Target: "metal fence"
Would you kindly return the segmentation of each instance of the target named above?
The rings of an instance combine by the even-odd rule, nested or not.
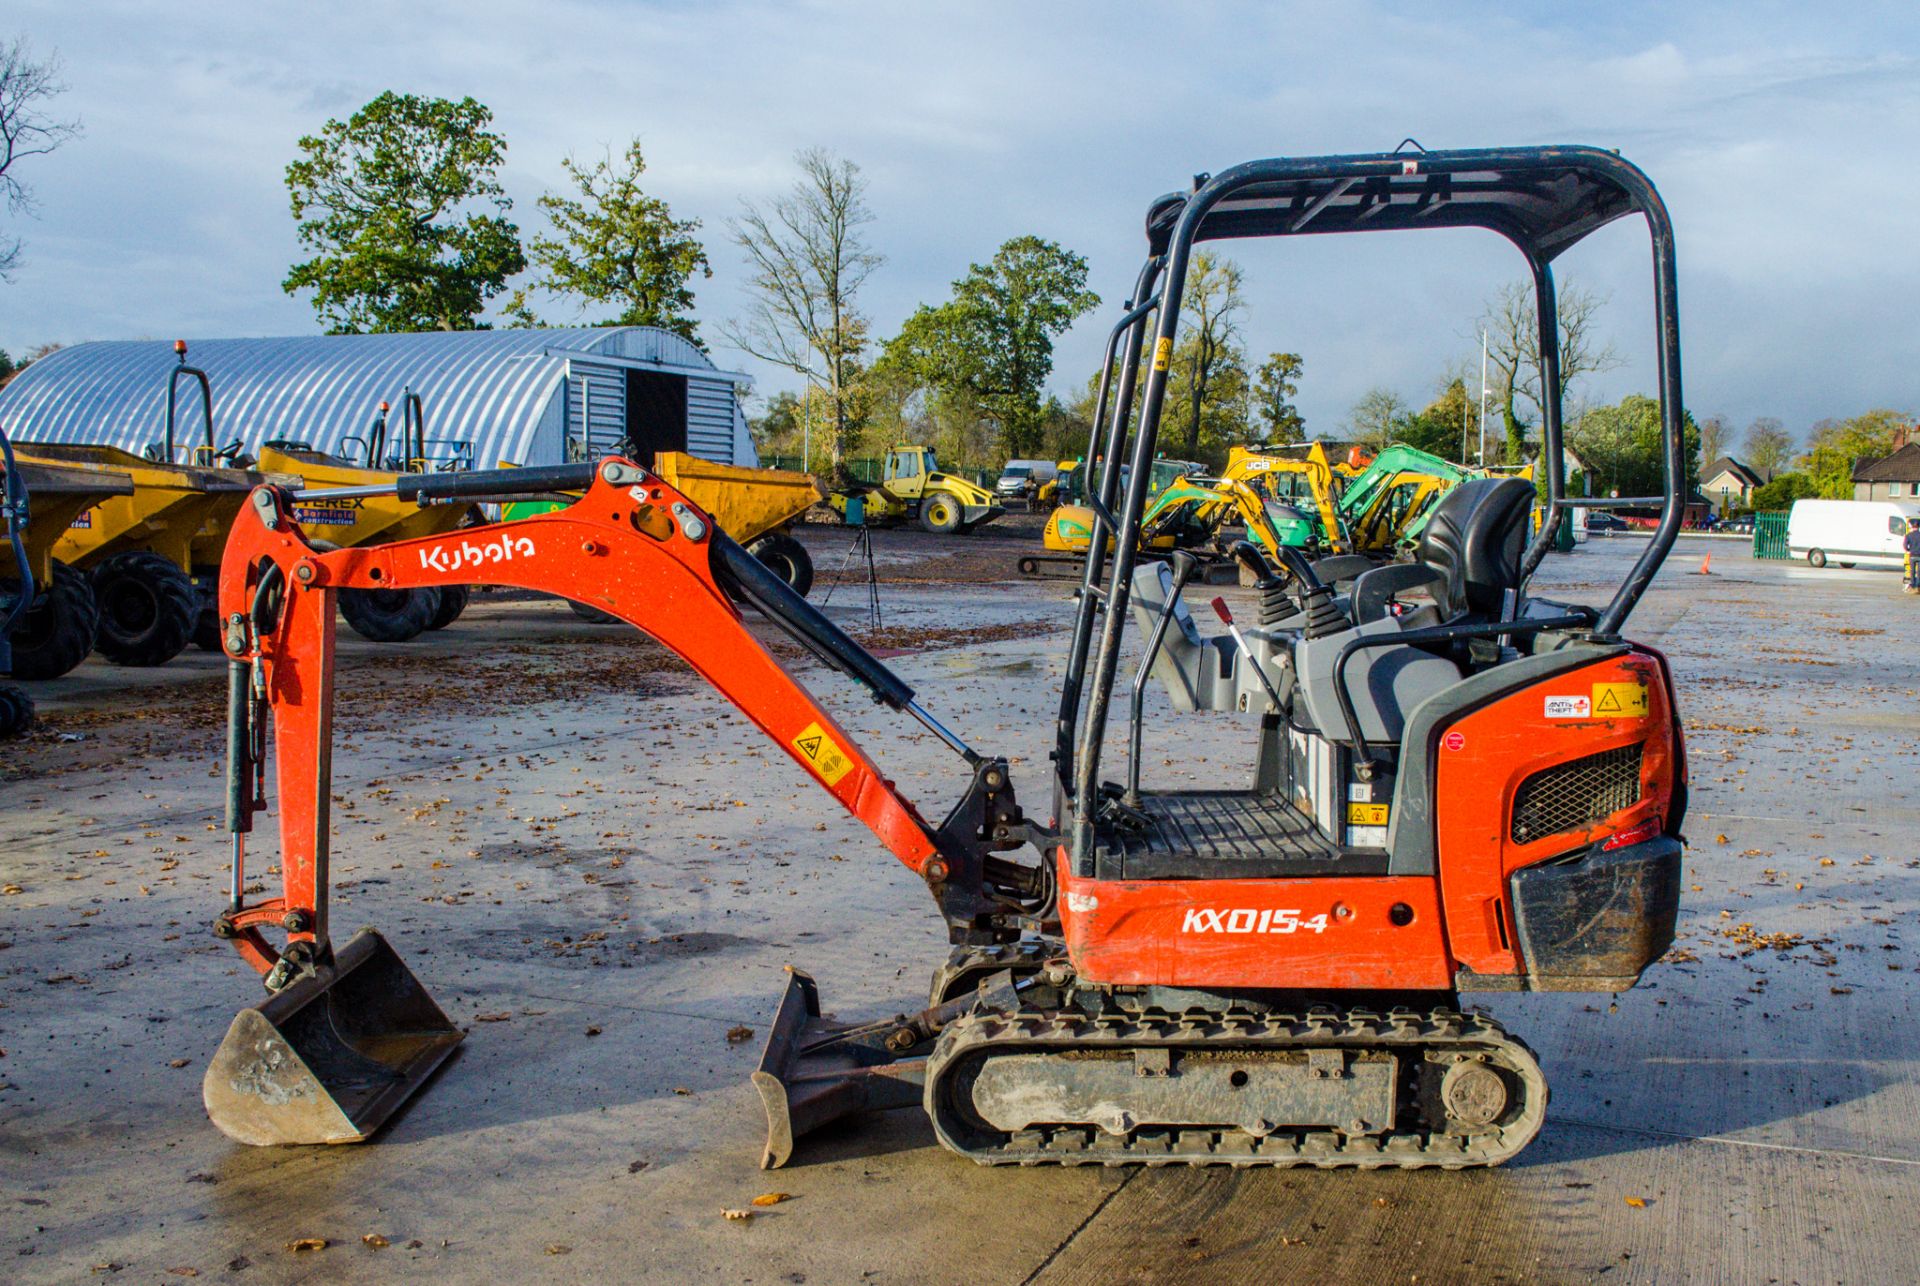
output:
[[[1787,539],[1788,512],[1774,511],[1754,514],[1753,553],[1756,558],[1767,559],[1786,559],[1790,557]]]

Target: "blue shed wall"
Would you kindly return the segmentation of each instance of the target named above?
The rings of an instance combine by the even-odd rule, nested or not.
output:
[[[695,346],[668,331],[629,327],[190,341],[188,361],[206,371],[212,385],[216,436],[222,444],[238,436],[254,451],[270,437],[305,441],[322,450],[340,451],[346,436],[364,434],[383,399],[397,409],[406,388],[422,397],[429,441],[470,441],[475,465],[554,463],[568,456],[570,366],[617,364],[669,369],[689,377],[689,449],[720,462],[755,464],[739,428],[743,378],[719,371]],[[166,340],[85,343],[56,351],[30,366],[0,391],[0,424],[20,440],[105,443],[137,452],[162,439],[167,377],[176,360]],[[176,446],[195,442],[199,394],[182,380],[176,423]],[[625,416],[623,403],[595,407],[594,421]]]

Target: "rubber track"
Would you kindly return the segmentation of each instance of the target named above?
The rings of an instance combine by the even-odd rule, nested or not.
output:
[[[1289,1015],[1191,1010],[1178,1014],[1087,1014],[1033,1011],[970,1014],[945,1028],[929,1060],[926,1104],[941,1144],[982,1164],[1308,1166],[1319,1168],[1472,1168],[1502,1164],[1532,1141],[1544,1121],[1548,1086],[1530,1049],[1489,1017],[1452,1010],[1336,1011]],[[1331,1130],[1281,1130],[1265,1136],[1216,1127],[1138,1129],[1122,1138],[1089,1126],[1038,1128],[984,1142],[981,1127],[959,1119],[952,1102],[953,1075],[974,1059],[990,1053],[1059,1053],[1163,1047],[1172,1049],[1299,1050],[1333,1047],[1352,1052],[1423,1053],[1430,1050],[1486,1053],[1523,1086],[1521,1109],[1504,1124],[1461,1134],[1402,1129],[1379,1135],[1347,1136]]]

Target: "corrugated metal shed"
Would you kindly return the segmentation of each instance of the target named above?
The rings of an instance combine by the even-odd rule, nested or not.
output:
[[[649,371],[686,378],[688,449],[723,463],[756,464],[741,405],[748,377],[719,370],[692,344],[667,330],[631,328],[545,329],[189,341],[188,361],[206,371],[212,386],[216,436],[224,443],[238,436],[254,451],[265,439],[301,440],[323,450],[340,451],[346,436],[364,434],[383,399],[394,407],[388,440],[397,434],[404,389],[422,397],[429,443],[466,442],[476,466],[553,463],[613,450],[625,435],[627,372]],[[39,359],[0,390],[0,422],[15,439],[108,444],[139,452],[162,439],[168,374],[177,362],[169,341],[118,341],[77,344]],[[177,445],[186,445],[199,418],[198,393],[182,380],[177,411]]]

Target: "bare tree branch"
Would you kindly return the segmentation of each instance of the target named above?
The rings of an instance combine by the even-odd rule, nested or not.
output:
[[[823,384],[834,421],[831,442],[834,472],[841,473],[854,420],[852,403],[860,356],[866,345],[868,325],[856,308],[860,287],[885,260],[868,246],[860,230],[873,219],[863,200],[866,186],[857,165],[822,149],[807,149],[795,155],[801,174],[789,192],[760,207],[744,201],[741,215],[729,223],[735,241],[749,258],[756,299],[745,315],[721,327],[724,335],[737,349]]]
[[[36,209],[31,190],[22,183],[12,167],[27,157],[47,155],[81,132],[79,122],[56,119],[47,112],[46,104],[68,88],[59,78],[60,64],[57,54],[37,62],[25,36],[0,42],[0,194],[10,215],[32,215]],[[20,262],[22,243],[18,238],[0,239],[0,280],[9,280]]]

